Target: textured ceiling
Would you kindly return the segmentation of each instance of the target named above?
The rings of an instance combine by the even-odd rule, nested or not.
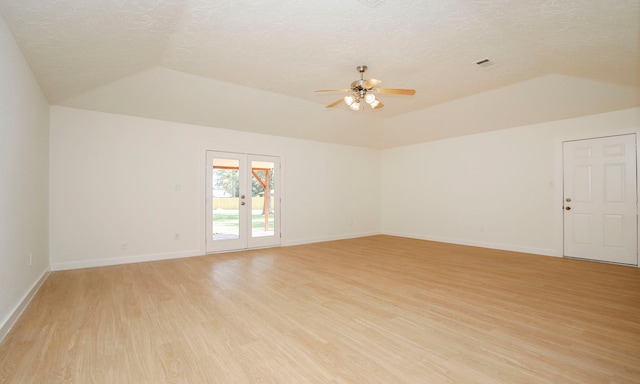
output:
[[[421,110],[442,103],[551,74],[577,77],[619,86],[640,88],[640,1],[636,0],[401,0],[334,0],[312,1],[286,0],[0,0],[0,12],[14,35],[50,103],[64,105],[88,92],[157,67],[317,103],[318,109],[337,99],[339,95],[315,94],[314,89],[345,88],[358,77],[355,67],[361,63],[370,66],[366,76],[383,80],[382,87],[415,88],[418,93],[413,97],[390,95],[380,96],[386,106],[374,116],[383,119]],[[488,69],[478,67],[475,62],[488,56],[496,65]],[[194,91],[193,99],[202,97]]]

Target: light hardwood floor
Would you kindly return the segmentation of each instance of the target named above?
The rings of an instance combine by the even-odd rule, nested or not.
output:
[[[640,269],[628,267],[459,246],[386,236],[365,238],[146,263],[52,273],[12,331],[0,346],[0,383],[468,383],[640,383]]]

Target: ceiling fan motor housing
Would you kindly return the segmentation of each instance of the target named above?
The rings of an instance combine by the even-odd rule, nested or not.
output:
[[[364,80],[363,75],[365,71],[369,68],[365,65],[361,65],[356,67],[356,70],[360,73],[361,77],[360,79],[355,81],[351,83],[351,88],[353,91],[358,93],[363,97],[366,92],[372,90],[373,86],[369,87],[365,87],[366,80]]]
[[[373,87],[369,88],[366,88],[365,85],[366,80],[360,79],[362,80],[358,80],[351,83],[351,89],[356,92],[367,91],[369,91],[373,89]]]

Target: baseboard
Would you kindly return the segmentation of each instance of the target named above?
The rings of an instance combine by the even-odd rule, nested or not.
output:
[[[281,246],[292,246],[308,244],[316,243],[321,242],[341,240],[372,236],[378,235],[382,234],[377,231],[375,232],[367,232],[351,234],[339,236],[327,236],[323,237],[311,238],[304,239],[292,241],[285,241]]]
[[[129,256],[103,259],[98,259],[61,263],[54,263],[50,266],[52,271],[70,270],[75,269],[89,268],[127,264],[154,261],[191,257],[198,256],[202,254],[200,250],[191,250],[187,251],[184,251],[168,253],[152,254]]]
[[[50,272],[49,268],[47,268],[36,281],[28,292],[24,296],[12,311],[8,318],[4,322],[0,327],[0,342],[4,339],[20,317],[38,291],[46,280]]]
[[[424,240],[453,244],[493,249],[509,251],[514,252],[534,254],[543,256],[562,257],[562,253],[555,250],[539,248],[518,246],[516,245],[496,243],[459,239],[442,237],[413,234],[399,233],[383,231],[382,234],[393,236],[410,238]]]

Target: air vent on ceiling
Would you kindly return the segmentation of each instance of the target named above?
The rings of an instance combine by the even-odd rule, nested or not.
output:
[[[487,68],[492,67],[496,64],[488,58],[484,58],[476,62],[477,65],[483,68]]]

